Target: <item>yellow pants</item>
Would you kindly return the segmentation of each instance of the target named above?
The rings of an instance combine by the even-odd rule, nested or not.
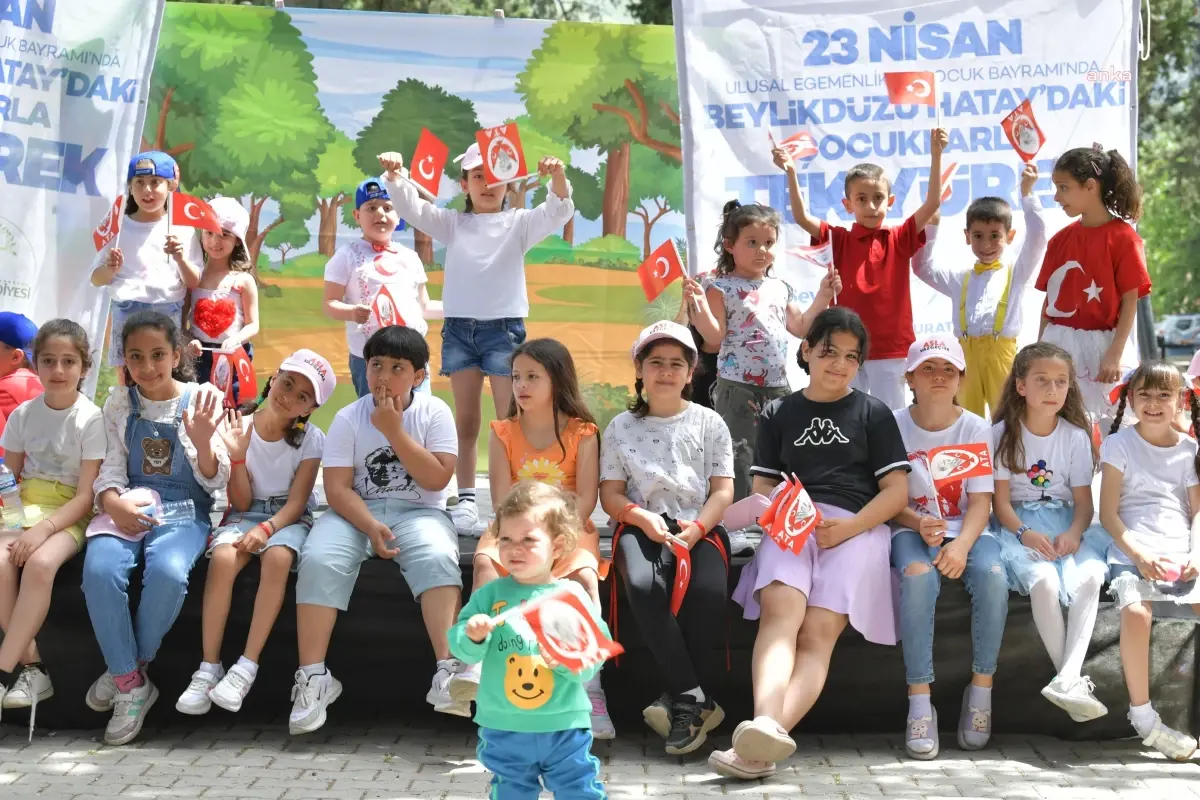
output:
[[[985,404],[993,414],[997,407],[1004,384],[1010,372],[1017,350],[1015,338],[987,336],[967,336],[959,339],[966,357],[966,370],[957,397],[961,407],[986,418]]]
[[[34,478],[22,481],[20,491],[26,519],[26,529],[31,527],[75,497],[76,488],[61,483]],[[89,511],[83,519],[64,530],[76,539],[78,548],[82,551],[85,541],[85,530],[94,512]]]

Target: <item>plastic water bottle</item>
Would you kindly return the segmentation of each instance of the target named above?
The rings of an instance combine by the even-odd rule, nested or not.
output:
[[[4,528],[22,529],[25,524],[25,516],[16,477],[12,471],[0,459],[0,499]]]

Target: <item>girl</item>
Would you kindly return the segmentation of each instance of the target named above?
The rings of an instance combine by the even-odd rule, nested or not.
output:
[[[825,276],[813,304],[805,312],[795,300],[796,293],[787,282],[770,274],[781,218],[778,212],[760,204],[742,205],[736,200],[726,202],[715,248],[718,258],[716,270],[704,289],[696,280],[685,279],[684,292],[689,300],[691,319],[709,347],[719,347],[717,379],[713,393],[714,408],[728,424],[735,451],[735,500],[740,500],[749,495],[758,417],[765,405],[790,393],[786,370],[788,335],[804,337],[813,316],[827,308],[835,292],[842,288],[833,270]]]
[[[249,222],[249,214],[237,200],[218,196],[209,203],[224,233],[216,234],[206,229],[201,235],[204,258],[203,272],[197,286],[190,292],[189,356],[195,358],[198,383],[209,383],[215,350],[231,352],[244,345],[248,358],[253,361],[254,349],[249,340],[259,332],[259,315],[257,285],[250,271],[252,267],[244,241]],[[238,377],[234,370],[232,392],[237,397]]]
[[[581,395],[573,359],[564,345],[554,339],[538,339],[525,342],[514,353],[512,369],[514,396],[506,419],[492,422],[489,446],[489,479],[491,496],[497,505],[516,482],[527,479],[540,480],[575,494],[583,533],[576,545],[554,564],[554,577],[574,580],[581,585],[598,609],[600,605],[598,590],[600,567],[599,533],[589,518],[596,505],[599,480],[599,447],[595,422]],[[474,556],[473,591],[507,573],[501,562],[495,525],[490,526],[479,541]],[[592,730],[594,738],[611,739],[615,734],[597,672],[586,684],[593,709]],[[478,679],[478,669],[460,673],[455,685],[467,688],[455,700],[472,700]]]
[[[998,404],[992,438],[996,441],[994,506],[1010,588],[1030,596],[1034,622],[1058,674],[1041,694],[1080,722],[1102,717],[1108,710],[1094,697],[1092,681],[1081,673],[1097,615],[1100,590],[1107,577],[1106,552],[1111,541],[1100,526],[1093,525],[1092,487],[1096,456],[1089,431],[1091,427],[1074,374],[1071,356],[1058,346],[1043,341],[1023,348],[1017,355]],[[1061,608],[1068,607],[1065,627]]]
[[[204,593],[202,628],[203,660],[175,707],[184,714],[205,714],[213,703],[229,711],[238,712],[257,675],[258,661],[283,602],[287,581],[312,523],[310,503],[324,445],[324,432],[307,422],[311,413],[330,397],[337,383],[330,363],[314,351],[302,349],[285,358],[277,374],[268,380],[261,397],[229,413],[220,433],[229,455],[231,467],[230,504],[234,512],[213,535],[207,552],[211,561]],[[220,650],[232,598],[234,579],[255,555],[262,555],[259,585],[244,653],[226,674],[220,661]],[[242,413],[253,414],[243,425]]]
[[[566,591],[574,595],[591,617],[591,622],[607,636],[608,632],[599,612],[576,582],[555,578],[556,566],[583,535],[579,512],[571,495],[543,482],[526,480],[518,483],[496,508],[497,541],[505,577],[494,580],[474,593],[449,632],[451,652],[465,663],[485,665],[474,718],[479,726],[478,759],[492,773],[490,797],[537,797],[543,787],[557,797],[604,799],[606,795],[599,779],[599,761],[590,753],[593,737],[589,727],[589,703],[583,684],[599,665],[573,673],[542,652],[522,616],[499,621],[493,616],[502,609],[512,609],[551,593]]]
[[[85,701],[95,712],[113,711],[104,736],[106,744],[122,745],[136,737],[159,692],[145,672],[180,611],[192,566],[204,549],[210,527],[211,496],[229,482],[230,464],[225,446],[216,434],[223,400],[215,390],[195,384],[190,364],[183,357],[184,343],[178,326],[169,316],[146,310],[129,317],[120,336],[127,358],[128,386],[114,388],[103,408],[107,439],[107,452],[94,485],[97,511],[104,512],[88,526],[89,543],[83,569],[83,589],[89,615],[108,669],[90,688]],[[141,599],[135,616],[129,608],[128,587],[130,575],[139,561],[143,563]]]
[[[754,719],[741,723],[734,733],[732,749],[711,754],[709,764],[722,775],[752,780],[775,773],[775,763],[793,753],[796,745],[787,733],[809,712],[824,685],[834,644],[848,621],[871,642],[890,645],[897,643],[888,558],[890,534],[885,522],[896,516],[907,502],[907,454],[893,414],[882,401],[850,387],[868,350],[868,334],[858,315],[839,306],[816,315],[800,348],[799,361],[811,378],[807,387],[767,406],[760,418],[753,491],[766,497],[789,473],[798,476],[825,518],[797,555],[765,536],[752,562],[744,568],[733,598],[745,608],[746,619],[761,619],[753,654]]]
[[[1145,744],[1178,761],[1187,760],[1196,751],[1197,739],[1167,726],[1151,706],[1149,690],[1149,641],[1154,613],[1194,618],[1200,610],[1200,488],[1197,442],[1177,432],[1171,425],[1179,408],[1182,383],[1178,370],[1164,361],[1148,361],[1136,369],[1121,390],[1118,408],[1110,435],[1101,448],[1102,477],[1099,518],[1116,545],[1108,550],[1112,574],[1110,591],[1121,611],[1120,653],[1130,700],[1129,720]],[[1117,432],[1127,404],[1137,418],[1137,424]],[[1200,405],[1193,396],[1192,411],[1193,425],[1200,419]]]
[[[180,176],[178,166],[172,157],[160,151],[150,151],[134,155],[127,170],[127,196],[119,235],[107,249],[101,249],[93,265],[90,282],[95,286],[111,286],[112,313],[109,364],[116,367],[125,365],[121,345],[124,324],[132,314],[145,309],[169,316],[177,326],[182,324],[182,311],[186,292],[198,286],[203,255],[193,227],[184,227],[172,232],[169,215],[170,194],[178,188]]]
[[[1147,295],[1151,288],[1142,241],[1129,223],[1139,220],[1142,210],[1142,191],[1130,166],[1116,150],[1104,151],[1099,144],[1067,151],[1056,162],[1053,173],[1056,200],[1068,216],[1080,218],[1051,237],[1035,288],[1048,293],[1043,307],[1041,339],[1061,346],[1073,356],[1083,402],[1094,420],[1110,420],[1114,412],[1108,395],[1122,374],[1138,362],[1130,338],[1134,323],[1138,298]]]
[[[909,346],[905,379],[914,396],[913,405],[894,413],[912,467],[908,477],[908,504],[895,518],[896,528],[891,541],[891,564],[900,577],[900,629],[909,701],[904,747],[910,757],[923,760],[935,758],[939,750],[937,716],[930,699],[933,669],[934,615],[942,578],[962,579],[971,597],[971,622],[973,649],[972,681],[964,692],[957,733],[958,744],[965,750],[979,750],[989,742],[991,728],[991,690],[1008,609],[1008,589],[999,543],[989,529],[993,481],[991,474],[934,486],[929,453],[936,448],[952,445],[982,444],[991,452],[991,430],[986,420],[958,406],[956,399],[967,360],[958,339],[931,335]]]
[[[59,568],[82,549],[94,497],[92,487],[105,454],[106,438],[100,410],[78,389],[91,365],[87,335],[76,322],[57,318],[43,325],[32,342],[34,363],[46,392],[16,407],[0,440],[7,466],[22,480],[20,491],[26,519],[26,531],[0,531],[0,624],[5,632],[0,648],[0,707],[7,709],[33,707],[30,723],[31,732],[37,703],[53,696],[53,687],[34,640],[48,612],[54,579]],[[15,683],[10,679],[18,663],[24,665]]]
[[[706,673],[718,639],[726,601],[729,545],[721,520],[733,494],[732,446],[727,425],[714,411],[689,402],[689,388],[698,355],[688,328],[665,320],[643,330],[633,348],[636,397],[628,411],[619,414],[606,429],[602,449],[600,500],[605,511],[618,523],[613,540],[614,561],[645,642],[656,661],[670,690],[643,711],[647,724],[666,740],[666,753],[681,754],[696,750],[724,717],[724,711],[702,687],[701,670]],[[665,537],[672,530],[689,552],[691,579],[674,614],[671,602],[679,562],[674,547]]]
[[[524,255],[548,235],[563,227],[575,214],[563,163],[555,158],[542,158],[537,172],[551,177],[545,202],[532,210],[505,208],[505,188],[488,186],[478,145],[473,143],[461,157],[461,188],[467,196],[465,213],[439,208],[420,198],[413,183],[399,178],[404,159],[397,153],[384,153],[378,157],[386,173],[384,182],[401,218],[446,244],[441,374],[450,376],[459,444],[456,471],[459,503],[451,511],[457,530],[471,535],[478,521],[475,494],[477,440],[481,422],[481,395],[484,376],[489,378],[497,419],[507,411],[512,400],[511,359],[514,349],[526,339],[523,319],[529,311],[524,269]]]

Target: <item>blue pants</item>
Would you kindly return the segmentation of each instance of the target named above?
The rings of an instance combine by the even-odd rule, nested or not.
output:
[[[901,585],[900,628],[907,683],[912,686],[934,682],[933,656],[934,614],[943,576],[931,563],[940,548],[928,546],[914,530],[902,529],[893,536],[891,544],[892,566],[899,572]],[[986,534],[979,537],[969,552],[962,578],[971,598],[972,609],[971,620],[973,655],[972,672],[981,675],[995,674],[1008,608],[1008,574],[1002,562],[1000,542],[994,537]],[[912,564],[924,564],[928,568],[918,574],[906,574]]]
[[[352,383],[358,399],[370,394],[367,377],[367,363],[365,359],[351,354],[349,358],[349,367]],[[416,391],[428,394],[432,394],[431,383],[431,375],[427,363],[424,382],[415,387]]]
[[[599,779],[599,761],[590,752],[593,737],[589,729],[577,729],[548,733],[525,733],[504,731],[480,727],[478,734],[477,755],[481,763],[493,774],[489,795],[492,800],[537,800],[543,786],[559,800],[604,800],[607,796]]]

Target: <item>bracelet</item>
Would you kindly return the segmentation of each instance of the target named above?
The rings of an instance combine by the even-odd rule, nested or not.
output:
[[[261,528],[269,539],[273,534],[275,532],[268,527],[268,521],[260,522],[257,527]]]
[[[692,522],[697,527],[698,527],[701,533],[701,538],[707,535],[708,531],[705,525],[697,519]]]
[[[240,460],[231,460],[230,463],[231,468],[235,466],[242,465],[246,464],[245,459]]]
[[[1016,537],[1019,543],[1023,543],[1023,535],[1028,531],[1032,530],[1031,526],[1022,524],[1015,533],[1015,537]]]
[[[640,508],[636,503],[629,503],[619,513],[616,518],[617,522],[621,524],[627,524],[624,519],[625,516],[630,510]]]

